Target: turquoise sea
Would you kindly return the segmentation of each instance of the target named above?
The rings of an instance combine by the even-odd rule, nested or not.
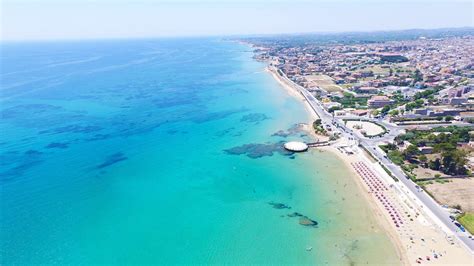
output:
[[[253,61],[251,47],[218,39],[187,39],[128,40],[69,42],[1,43],[0,131],[0,170],[1,200],[0,265],[60,264],[264,264],[377,264],[398,263],[398,256],[388,237],[380,228],[344,165],[332,154],[315,150],[304,154],[287,154],[281,148],[281,142],[309,137],[294,124],[310,121],[302,103],[286,93],[264,69],[265,64]],[[314,227],[299,225],[299,217],[291,217],[295,211],[319,223]]]

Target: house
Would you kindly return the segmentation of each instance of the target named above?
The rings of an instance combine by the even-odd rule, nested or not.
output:
[[[379,91],[379,89],[374,87],[358,87],[360,88],[355,88],[354,91],[358,93],[365,94],[377,94]]]
[[[328,110],[332,108],[340,108],[342,106],[341,103],[335,102],[325,102],[327,103],[323,103],[323,106]]]
[[[429,154],[433,153],[433,147],[426,146],[424,147],[418,147],[418,150],[423,154]]]
[[[474,121],[474,112],[461,112],[460,114],[461,120],[465,122]]]
[[[447,104],[454,106],[461,105],[468,102],[468,99],[464,97],[452,97],[454,98],[449,98]]]
[[[372,108],[380,108],[394,103],[394,101],[390,99],[386,96],[381,96],[375,95],[377,96],[372,96],[368,101],[368,106]]]
[[[350,113],[357,116],[364,116],[368,114],[368,110],[352,110]]]
[[[469,86],[465,86],[460,88],[455,88],[449,89],[448,94],[449,97],[461,97],[465,94],[469,93],[470,92],[470,88]]]
[[[405,140],[404,142],[403,140],[403,142],[399,144],[399,150],[402,152],[408,148],[408,146],[412,145],[411,143]]]
[[[439,108],[438,106],[438,109],[433,111],[429,111],[428,114],[428,116],[432,117],[447,116],[459,116],[460,114],[460,110],[456,109],[451,109]]]
[[[417,108],[419,109],[415,109],[414,108],[413,113],[419,115],[424,115],[424,116],[428,114],[428,109],[424,108]]]
[[[346,116],[346,111],[342,110],[337,110],[335,111],[334,112],[334,116],[339,117]]]

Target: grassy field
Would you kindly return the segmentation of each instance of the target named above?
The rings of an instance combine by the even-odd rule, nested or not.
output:
[[[382,67],[378,65],[373,65],[375,66],[368,67],[363,70],[367,71],[371,71],[375,74],[373,75],[379,75],[388,76],[389,72],[389,68],[382,68]]]
[[[330,93],[331,92],[335,92],[342,91],[341,87],[335,84],[333,80],[328,76],[326,75],[311,75],[305,77],[307,81],[311,82],[317,86],[325,90]]]
[[[458,220],[466,229],[467,230],[472,234],[474,234],[474,213],[465,213],[465,214],[458,219]]]
[[[343,108],[355,108],[366,107],[368,98],[364,97],[357,97],[357,98],[353,95],[349,93],[344,93],[344,97],[340,98],[333,99],[333,100],[342,104]]]
[[[393,73],[393,74],[400,73],[409,73],[415,70],[413,67],[408,66],[408,64],[404,63],[398,63],[400,64],[395,64],[391,66]],[[376,75],[388,76],[389,74],[390,68],[384,68],[380,65],[375,65],[366,68],[363,70],[370,70]]]
[[[337,85],[324,85],[326,86],[321,86],[323,89],[329,92],[337,92],[342,91],[341,87]]]

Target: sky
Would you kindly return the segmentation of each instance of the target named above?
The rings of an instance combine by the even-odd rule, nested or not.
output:
[[[167,37],[181,36],[236,35],[323,32],[365,31],[459,27],[473,27],[474,1],[467,0],[313,0],[159,0],[1,0],[1,40],[43,40],[66,39],[128,38]]]

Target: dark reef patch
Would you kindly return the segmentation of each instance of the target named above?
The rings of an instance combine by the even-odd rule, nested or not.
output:
[[[272,136],[283,137],[285,138],[291,136],[296,135],[302,132],[303,132],[302,125],[303,124],[294,124],[293,126],[286,130],[280,130],[272,134]],[[306,134],[303,135],[306,136]]]
[[[59,149],[64,149],[68,148],[69,144],[70,143],[54,142],[53,142],[44,147],[48,149],[58,148]]]
[[[303,226],[317,228],[318,224],[318,222],[298,212],[293,212],[288,214],[287,213],[286,217],[293,218],[298,218],[298,223]],[[291,207],[283,203],[269,202],[267,203],[276,209],[291,209]],[[281,217],[285,217],[283,214]]]
[[[240,113],[246,111],[245,109],[234,109],[236,110],[231,110],[215,112],[200,114],[190,119],[194,122],[197,123],[202,123],[211,121],[225,118],[237,113]]]
[[[14,167],[5,171],[0,173],[0,180],[5,181],[12,180],[24,174],[24,172],[38,164],[42,162],[42,160],[28,160],[23,162],[22,162]]]
[[[128,159],[122,152],[118,152],[116,153],[111,155],[107,157],[105,161],[96,167],[98,169],[102,169],[117,163]]]
[[[293,213],[286,215],[289,217],[299,217],[303,216],[303,215],[297,212],[293,212]]]
[[[42,152],[35,150],[28,150],[27,152],[26,150],[24,154],[27,156],[37,156],[43,154]]]
[[[231,135],[235,137],[242,136],[243,135],[243,131],[238,131],[240,132],[236,132],[235,134]]]
[[[35,150],[29,150],[23,153],[15,151],[6,152],[0,155],[0,165],[4,168],[8,168],[0,173],[0,180],[5,181],[14,179],[24,174],[24,172],[37,165],[43,162],[42,156],[43,154],[42,152]]]
[[[281,203],[269,202],[268,204],[272,206],[273,208],[278,209],[291,209],[291,207],[285,204]]]
[[[72,133],[82,133],[86,134],[91,133],[102,130],[102,127],[93,125],[89,125],[85,126],[76,124],[77,125],[69,125],[61,127],[56,128],[51,130],[44,130],[39,132],[39,134],[45,134],[49,133],[51,134]]]
[[[239,120],[242,122],[254,123],[257,124],[262,121],[269,119],[269,117],[262,113],[253,113],[245,115]]]
[[[179,131],[178,130],[170,129],[171,130],[167,130],[166,133],[170,135],[174,135],[178,133]]]
[[[169,98],[157,99],[153,100],[153,103],[155,107],[160,108],[167,108],[184,105],[188,105],[195,104],[198,100],[194,97],[190,97],[185,95],[181,95],[178,97]]]
[[[223,137],[223,136],[227,135],[235,129],[234,127],[229,127],[231,128],[227,128],[227,129],[216,132],[215,135],[219,137]]]
[[[96,134],[90,138],[83,139],[86,141],[92,141],[103,140],[108,139],[112,137],[112,135],[108,134]]]
[[[294,153],[289,152],[283,148],[283,143],[258,144],[252,143],[250,144],[246,144],[239,146],[224,150],[227,154],[234,155],[245,155],[249,157],[254,159],[259,158],[266,156],[272,156],[276,152],[282,155],[286,156],[290,156]]]
[[[52,111],[56,111],[62,109],[62,107],[46,104],[27,104],[25,105],[18,105],[13,107],[7,108],[1,112],[0,117],[3,119],[9,119],[22,118],[22,117],[34,114],[36,115]]]

